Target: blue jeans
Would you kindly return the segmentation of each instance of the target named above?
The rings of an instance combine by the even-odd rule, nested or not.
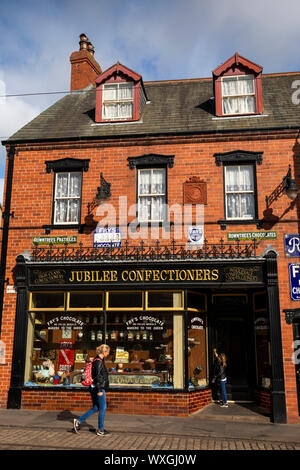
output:
[[[220,385],[221,394],[221,398],[224,404],[228,403],[227,402],[227,398],[226,387],[227,379],[223,380],[221,380],[219,381]]]
[[[90,387],[89,391],[90,391],[93,407],[82,415],[78,420],[80,424],[92,415],[98,411],[99,411],[98,418],[98,428],[99,430],[103,430],[104,426],[104,422],[106,407],[106,397],[105,390],[102,390],[103,393],[102,396],[98,396],[98,391],[96,387]]]

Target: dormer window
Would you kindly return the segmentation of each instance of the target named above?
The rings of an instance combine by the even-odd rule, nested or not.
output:
[[[96,107],[95,118],[96,122],[136,121],[140,119],[144,105],[147,100],[143,83],[141,76],[119,63],[117,63],[99,76],[96,80]]]
[[[223,113],[224,115],[243,114],[255,113],[256,109],[255,102],[255,94],[254,75],[243,75],[241,76],[222,77],[222,93]]]
[[[263,111],[262,94],[261,79],[262,67],[244,58],[237,53],[229,59],[223,64],[213,71],[214,88],[215,96],[215,110],[217,116],[235,116],[255,114],[261,114]]]
[[[132,119],[133,115],[133,83],[124,82],[126,83],[108,84],[103,84],[103,97],[102,112],[103,120],[113,120]]]

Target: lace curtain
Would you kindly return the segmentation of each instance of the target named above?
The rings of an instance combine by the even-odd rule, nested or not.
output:
[[[78,223],[79,221],[80,206],[81,188],[81,173],[58,173],[56,176],[55,201],[55,223]]]
[[[129,118],[133,116],[133,85],[128,83],[124,84],[104,85],[103,92],[103,119]]]
[[[144,221],[164,221],[165,205],[165,169],[150,169],[148,170],[139,170],[138,189],[138,208],[139,220]]]
[[[254,79],[252,75],[245,75],[247,76],[231,77],[224,77],[222,80],[223,111],[224,114],[240,114],[255,113],[255,100]]]
[[[226,202],[226,208],[227,218],[231,219],[246,218],[254,218],[255,211],[254,206],[254,190],[253,171],[253,167],[249,165],[243,165],[239,166],[225,166],[225,180]]]

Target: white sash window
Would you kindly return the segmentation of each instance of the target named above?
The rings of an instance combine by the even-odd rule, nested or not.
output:
[[[222,89],[223,111],[223,115],[243,114],[256,113],[255,94],[254,75],[245,75],[243,76],[238,76],[222,77]]]
[[[103,95],[102,116],[104,120],[116,120],[129,119],[133,117],[133,84],[128,82],[124,83],[111,84],[103,85]]]
[[[255,216],[255,203],[254,182],[253,165],[242,165],[234,166],[229,165],[224,167],[225,183],[225,197],[226,219],[253,219]]]
[[[166,177],[164,168],[157,169],[138,169],[138,220],[142,222],[145,221],[161,222],[165,220],[166,210]]]
[[[81,172],[64,172],[62,173],[56,173],[55,178],[54,212],[54,224],[70,224],[79,223],[81,200],[81,184],[82,176]]]

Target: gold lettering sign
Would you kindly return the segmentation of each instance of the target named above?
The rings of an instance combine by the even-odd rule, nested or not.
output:
[[[225,280],[230,282],[231,281],[238,281],[255,282],[259,281],[259,267],[257,266],[255,267],[244,268],[240,267],[231,267],[226,270],[225,275]]]
[[[205,268],[207,269],[165,269],[161,270],[157,269],[125,270],[121,271],[120,276],[118,272],[114,270],[92,271],[71,271],[71,274],[69,278],[69,282],[80,283],[100,282],[104,283],[109,282],[116,282],[120,280],[127,283],[142,282],[158,282],[173,281],[177,282],[184,281],[215,281],[219,279],[219,272],[218,268],[212,269]]]

